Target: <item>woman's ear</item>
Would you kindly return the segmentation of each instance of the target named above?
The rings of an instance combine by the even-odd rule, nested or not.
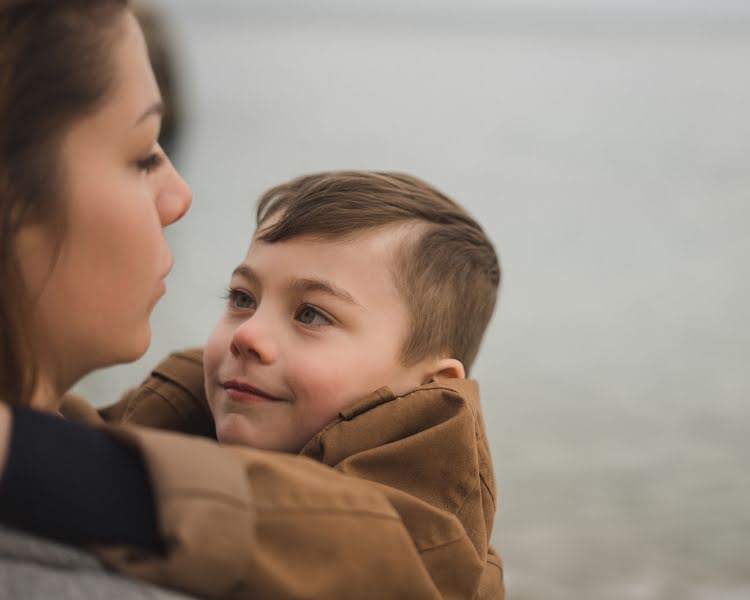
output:
[[[443,358],[437,360],[434,364],[430,379],[430,381],[440,381],[448,379],[465,379],[465,370],[461,361],[453,358]]]

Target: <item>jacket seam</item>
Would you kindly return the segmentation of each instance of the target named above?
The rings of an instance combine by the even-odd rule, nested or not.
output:
[[[457,507],[453,514],[456,516],[458,516],[473,490],[483,485],[487,490],[489,492],[493,507],[493,512],[496,511],[496,503],[495,498],[487,483],[484,478],[480,471],[479,476],[480,481],[473,486],[468,491],[463,497],[460,503]]]
[[[416,388],[398,396],[394,395],[380,403],[350,417],[344,417],[340,412],[338,417],[322,428],[303,448],[300,452],[301,455],[313,441],[316,440],[316,446],[319,450],[322,441],[331,430],[339,425],[343,422],[348,422],[368,413],[377,408],[400,399],[417,393],[424,392],[426,388]],[[440,386],[427,388],[430,390],[440,390],[453,393],[469,406],[474,422],[476,423],[476,415],[474,414],[470,404],[459,392],[452,388]]]
[[[485,562],[486,565],[490,565],[496,568],[499,572],[502,578],[503,570],[501,561],[493,556],[488,554],[487,560]],[[476,600],[480,597],[479,595],[482,590],[477,590],[477,592],[472,596],[472,600]],[[501,590],[504,589],[501,583]],[[505,596],[501,596],[501,598]]]
[[[488,554],[487,561],[486,560],[487,563],[497,567],[498,569],[502,571],[502,562],[499,558],[494,556],[495,555]]]
[[[489,495],[493,505],[493,509],[497,509],[497,505],[495,495],[489,485],[482,473],[480,471],[480,480],[482,484],[487,491]]]
[[[485,441],[482,436],[480,429],[476,426],[479,422],[479,415],[474,410],[470,403],[467,403],[471,412],[475,426],[475,442],[478,450],[477,455],[479,466],[479,476],[482,483],[489,494],[493,504],[493,508],[496,510],[497,505],[495,492],[490,485],[483,471],[489,470],[485,460],[483,458],[479,449],[485,446]]]
[[[334,516],[369,517],[380,520],[389,521],[402,522],[399,516],[376,511],[362,509],[356,510],[307,507],[267,507],[259,505],[253,505],[259,512],[270,513],[281,513],[286,514],[293,513],[297,513],[301,515],[324,516]]]
[[[202,360],[195,359],[186,351],[182,351],[173,354],[172,357],[177,358],[175,359],[181,360],[192,363],[192,364],[200,366],[202,369],[203,364]]]
[[[187,497],[194,498],[211,499],[225,504],[229,504],[245,509],[249,503],[228,494],[223,494],[200,488],[179,488],[179,489],[167,491],[162,497],[166,500],[181,500]]]
[[[283,507],[275,506],[266,506],[240,500],[229,495],[216,493],[202,489],[183,488],[177,491],[168,492],[165,496],[165,500],[174,499],[181,500],[187,497],[194,498],[211,499],[243,509],[250,507],[264,513],[295,513],[317,515],[323,515],[328,514],[332,515],[368,516],[383,520],[401,521],[399,516],[366,509],[342,509],[322,507],[294,506]]]
[[[433,545],[420,549],[418,547],[418,551],[421,555],[431,551],[440,549],[456,543],[468,538],[468,535],[464,533],[460,536],[452,540]]]
[[[454,512],[453,511],[454,516],[458,517],[466,502],[469,498],[473,490],[480,486],[479,482],[476,482],[466,493],[461,500],[460,504],[459,504]]]
[[[158,371],[154,371],[151,376],[152,377],[166,383],[171,384],[179,388],[184,391],[187,395],[196,400],[199,400],[194,393],[187,387],[177,380]],[[153,389],[150,383],[146,382],[144,386],[148,389]]]
[[[424,392],[428,390],[440,390],[450,392],[456,395],[468,405],[471,411],[471,405],[466,400],[461,393],[452,388],[440,386],[426,388],[422,387],[411,390],[402,395],[396,396],[388,400],[389,402],[400,398],[404,398],[411,395]],[[472,410],[473,417],[474,415]]]
[[[162,399],[179,417],[184,423],[188,422],[188,419],[185,413],[179,409],[177,405],[166,396],[153,387],[148,382],[143,386],[148,391]],[[136,410],[137,404],[144,400],[141,396],[138,403],[132,402],[130,410],[128,412],[128,416],[132,414]],[[188,393],[191,397],[196,398],[189,391]],[[175,383],[170,380],[166,380],[170,383]],[[182,389],[186,389],[182,386],[178,386]]]

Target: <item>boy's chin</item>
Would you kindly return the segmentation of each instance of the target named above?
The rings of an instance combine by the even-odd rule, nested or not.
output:
[[[255,447],[252,429],[245,416],[233,413],[223,415],[216,420],[216,434],[218,441],[224,444],[231,444]]]
[[[244,446],[262,450],[289,451],[283,447],[283,442],[275,432],[266,428],[262,431],[259,430],[258,424],[252,421],[245,415],[234,413],[226,413],[216,420],[216,435],[219,442],[223,444]]]

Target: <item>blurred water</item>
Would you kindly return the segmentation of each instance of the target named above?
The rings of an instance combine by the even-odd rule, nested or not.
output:
[[[625,28],[616,20],[547,21],[494,19],[497,27],[470,15],[453,27],[450,19],[428,21],[342,17],[333,2],[314,19],[263,3],[236,3],[229,19],[214,4],[171,0],[163,4],[181,57],[189,119],[178,161],[196,191],[193,212],[169,234],[176,261],[167,296],[155,312],[154,347],[141,362],[90,377],[78,388],[92,401],[108,402],[170,349],[202,342],[221,309],[220,295],[252,232],[252,204],[264,189],[299,173],[336,168],[398,169],[425,177],[465,204],[484,223],[501,253],[506,273],[501,302],[474,374],[480,381],[499,485],[500,503],[493,540],[505,559],[510,599],[729,599],[750,597],[750,415],[747,358],[750,353],[750,237],[750,28],[744,20],[695,21],[696,1],[687,20],[674,11],[650,28],[646,16]]]

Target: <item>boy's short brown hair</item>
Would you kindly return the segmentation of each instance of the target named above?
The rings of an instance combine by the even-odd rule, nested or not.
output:
[[[499,262],[492,244],[481,227],[462,207],[433,187],[415,177],[398,173],[357,171],[340,171],[305,175],[270,189],[260,198],[257,209],[257,240],[271,243],[307,236],[323,240],[342,239],[368,230],[404,225],[414,225],[414,232],[406,236],[393,269],[396,287],[405,299],[411,318],[411,325],[402,350],[402,363],[409,365],[432,356],[457,358],[468,372],[476,356],[484,333],[494,310],[501,274]]]

